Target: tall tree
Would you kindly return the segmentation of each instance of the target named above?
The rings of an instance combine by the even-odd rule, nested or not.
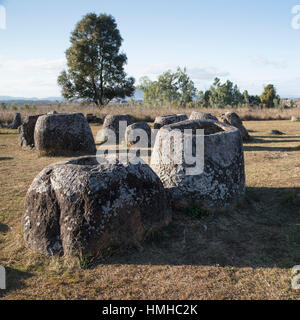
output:
[[[274,102],[275,99],[280,100],[280,98],[277,94],[274,85],[270,84],[268,84],[264,89],[264,90],[261,96],[260,97],[261,102],[265,108],[274,108],[275,105]]]
[[[194,83],[188,75],[185,67],[182,71],[181,68],[178,68],[176,74],[177,81],[176,85],[178,89],[180,105],[183,106],[193,101],[193,100],[196,96],[197,90],[195,87]]]
[[[249,94],[247,90],[246,89],[243,93],[244,104],[245,103],[248,107],[249,103]]]
[[[124,66],[127,62],[127,58],[124,53],[120,53],[120,49],[123,40],[117,27],[115,19],[110,15],[102,14],[98,16],[94,13],[90,13],[85,16],[76,26],[70,37],[71,46],[66,52],[68,71],[64,70],[60,75],[58,79],[58,83],[62,88],[62,94],[65,99],[83,99],[94,103],[98,106],[103,106],[110,102],[113,98],[123,98],[132,96],[134,92],[134,78],[127,76],[124,70]]]

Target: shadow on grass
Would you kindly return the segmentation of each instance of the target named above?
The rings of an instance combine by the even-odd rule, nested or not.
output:
[[[16,269],[8,268],[6,268],[6,290],[0,290],[0,298],[4,298],[6,294],[12,291],[18,290],[23,288],[24,286],[24,280],[28,279],[28,278],[32,277],[32,274],[27,272],[20,271]]]
[[[295,147],[284,147],[286,146],[279,147],[267,146],[269,147],[254,145],[257,144],[262,144],[283,143],[287,143],[285,144],[299,142],[300,144],[300,136],[252,136],[250,141],[244,142],[244,151],[268,151],[272,152],[276,151],[287,152],[300,151],[300,145],[299,145]]]
[[[147,240],[137,247],[118,252],[105,259],[97,260],[91,265],[91,269],[98,265],[109,264],[150,265],[216,265],[232,267],[277,268],[291,268],[300,263],[300,207],[294,206],[292,201],[295,194],[300,193],[300,189],[268,188],[248,188],[244,201],[231,212],[206,215],[197,219],[189,217],[181,211],[174,212],[173,222],[166,228],[154,234]]]
[[[277,136],[274,135],[270,136],[253,136],[254,140],[259,139],[297,139],[300,143],[300,136],[293,136],[281,135]],[[290,140],[284,140],[281,142],[290,142]],[[266,141],[269,142],[271,141]]]
[[[276,151],[283,152],[289,152],[300,151],[300,145],[295,147],[270,147],[258,146],[254,146],[244,145],[244,151],[268,151],[272,152]]]
[[[258,144],[262,144],[279,143],[286,143],[299,142],[300,144],[300,137],[296,140],[297,139],[291,140],[280,139],[270,140],[263,139],[261,138],[254,137],[249,141],[244,142],[244,145],[257,143]],[[275,137],[273,137],[268,138],[271,139]],[[292,137],[291,139],[293,139]]]
[[[0,233],[7,233],[9,231],[9,227],[5,224],[2,224],[0,221]]]
[[[0,157],[0,161],[6,161],[13,160],[13,158],[11,157]]]

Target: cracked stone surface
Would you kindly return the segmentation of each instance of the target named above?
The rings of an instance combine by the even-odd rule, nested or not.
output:
[[[54,164],[47,167],[35,178],[27,193],[22,221],[23,236],[29,248],[42,254],[55,255],[77,255],[81,256],[104,255],[111,249],[138,244],[149,234],[168,224],[171,220],[171,212],[167,195],[160,180],[148,165],[142,163],[136,164],[99,164],[95,157],[82,157]]]
[[[159,130],[152,155],[151,162],[151,167],[155,171],[162,181],[170,196],[175,206],[186,207],[193,204],[216,211],[229,209],[245,194],[245,179],[244,156],[242,140],[238,129],[223,123],[208,121],[194,120],[192,121],[188,120],[180,123],[167,126]],[[193,129],[193,134],[189,134],[184,138],[191,142],[192,154],[196,155],[196,148],[201,151],[199,141],[201,141],[201,134],[196,135],[196,129],[204,129],[204,137],[202,133],[202,146],[204,143],[204,148],[200,155],[198,154],[198,159],[203,158],[202,171],[196,171],[196,174],[189,174],[192,166],[183,156],[183,136],[178,139],[173,139],[174,132],[182,132],[186,129]],[[173,157],[166,157],[167,154],[171,155],[175,154],[179,155],[184,160],[180,163]]]

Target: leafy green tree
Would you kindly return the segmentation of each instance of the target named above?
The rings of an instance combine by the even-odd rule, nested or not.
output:
[[[179,68],[178,68],[176,73],[177,83],[176,85],[178,89],[180,105],[183,106],[188,104],[192,102],[196,95],[197,91],[195,87],[194,83],[190,78],[187,73],[186,69],[185,67],[183,71]]]
[[[244,104],[245,103],[248,107],[249,103],[249,95],[247,90],[246,89],[243,93]]]
[[[210,98],[209,96],[210,105],[219,108],[227,106],[227,105],[236,106],[243,102],[243,96],[236,85],[234,85],[231,81],[227,80],[226,82],[222,84],[219,78],[215,78],[214,82],[210,89]]]
[[[260,97],[257,95],[250,95],[249,98],[249,103],[255,105],[260,105],[261,103]]]
[[[208,108],[209,106],[210,99],[211,95],[211,91],[210,90],[206,90],[204,93],[204,107]]]
[[[171,103],[176,101],[179,99],[179,95],[177,81],[177,74],[170,71],[167,71],[158,77],[157,88],[159,96],[159,100],[163,103]]]
[[[202,106],[206,108],[209,107],[210,94],[210,90],[207,90],[204,92],[200,90],[197,94],[197,98],[201,105]]]
[[[143,91],[143,101],[146,103],[153,104],[157,104],[160,102],[159,98],[159,93],[158,82],[156,81],[152,81],[147,77],[145,76],[140,79],[140,83],[138,87],[138,89]]]
[[[275,99],[280,100],[280,98],[277,94],[274,85],[270,84],[268,84],[264,89],[264,90],[261,96],[260,97],[261,102],[265,108],[274,108],[275,106],[274,101]]]
[[[276,98],[273,100],[274,108],[280,108],[281,105],[280,100],[281,99]]]
[[[243,100],[244,98],[237,85],[234,85],[232,93],[232,97],[233,103],[231,103],[235,106],[240,106],[243,102]]]
[[[295,101],[292,99],[290,101],[290,108],[294,108],[296,105]]]
[[[148,77],[144,77],[140,79],[140,84],[137,88],[143,91],[144,96],[143,98],[146,103],[158,105],[162,105],[167,103],[172,104],[178,104],[181,106],[186,106],[194,100],[197,91],[193,82],[187,74],[186,69],[182,69],[178,68],[176,72],[168,71],[165,72],[159,76],[157,81],[151,81]]]
[[[66,52],[68,71],[64,70],[60,75],[58,79],[58,83],[62,88],[62,93],[63,97],[69,100],[76,99],[83,99],[94,103],[98,106],[103,106],[110,102],[113,98],[123,98],[132,96],[134,92],[134,78],[128,77],[124,70],[124,66],[127,62],[127,56],[119,51],[123,40],[117,27],[115,19],[110,15],[102,14],[98,16],[94,13],[89,13],[77,24],[70,37],[71,46]]]

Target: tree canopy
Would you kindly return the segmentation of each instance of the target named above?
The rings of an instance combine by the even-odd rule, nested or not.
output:
[[[220,79],[219,78],[215,78],[213,85],[211,86],[209,92],[210,90],[209,99],[210,105],[217,107],[223,107],[227,105],[237,106],[237,105],[242,103],[244,102],[244,98],[240,91],[238,87],[228,80],[224,83],[221,83]]]
[[[151,81],[148,77],[144,77],[140,79],[140,84],[138,87],[138,89],[142,90],[144,94],[144,102],[149,103],[162,105],[165,103],[177,104],[183,106],[193,101],[196,95],[197,90],[193,82],[187,74],[186,69],[178,68],[176,72],[168,71],[165,72],[159,76],[157,81]]]
[[[269,108],[274,108],[276,104],[277,105],[278,105],[278,101],[280,101],[280,97],[278,96],[275,88],[274,85],[270,84],[268,84],[264,89],[264,91],[261,96],[260,98],[262,103],[264,107]]]
[[[134,85],[134,78],[128,77],[124,70],[124,66],[127,62],[127,58],[124,53],[120,53],[120,49],[123,40],[117,27],[115,19],[110,15],[102,14],[98,16],[94,13],[90,13],[85,16],[76,26],[70,37],[71,47],[66,51],[67,63],[67,71],[65,70],[61,73],[58,79],[58,83],[62,88],[62,93],[63,97],[69,100],[76,99],[83,99],[94,103],[98,106],[105,105],[115,98],[123,98],[132,96],[135,90]]]

